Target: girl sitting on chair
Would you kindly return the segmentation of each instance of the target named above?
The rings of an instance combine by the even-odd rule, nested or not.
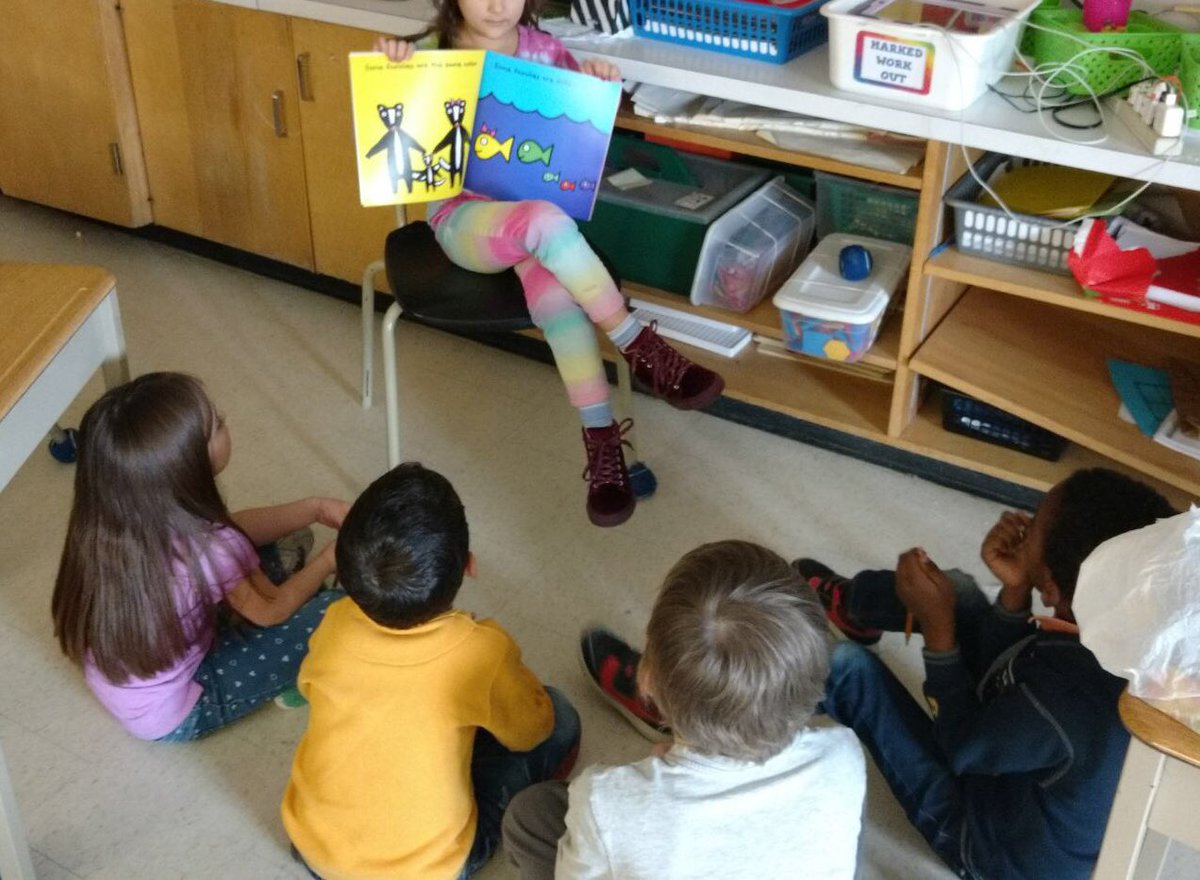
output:
[[[558,206],[546,201],[497,202],[466,190],[450,200],[429,205],[429,222],[441,247],[455,264],[475,272],[494,273],[513,268],[521,280],[532,320],[545,334],[572,405],[579,409],[588,463],[583,476],[588,480],[587,515],[598,526],[616,526],[631,517],[636,503],[624,457],[624,435],[631,423],[614,421],[608,384],[592,323],[602,328],[630,364],[633,375],[656,396],[679,409],[698,409],[711,404],[721,393],[725,384],[719,375],[688,360],[660,338],[653,327],[642,327],[626,308],[623,296],[572,220]],[[620,75],[615,65],[589,58],[580,64],[558,40],[536,27],[541,0],[435,0],[437,15],[430,29],[410,38],[379,37],[375,47],[395,63],[408,59],[417,48],[485,49],[615,81]]]

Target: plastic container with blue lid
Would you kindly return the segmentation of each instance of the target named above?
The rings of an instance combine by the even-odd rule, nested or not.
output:
[[[787,348],[798,353],[839,361],[852,362],[859,360],[873,344],[892,296],[904,280],[912,255],[911,247],[892,242],[835,232],[823,238],[773,298],[773,304],[779,309]],[[844,278],[839,271],[839,260],[842,248],[858,244],[870,253],[871,272],[864,278],[854,281]]]

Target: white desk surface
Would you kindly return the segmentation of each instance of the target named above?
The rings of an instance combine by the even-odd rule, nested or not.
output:
[[[0,492],[33,449],[41,443],[54,421],[98,367],[104,366],[109,384],[129,379],[112,274],[99,267],[0,262],[0,315],[4,316],[5,328],[0,337]],[[35,880],[32,863],[4,757],[0,749],[0,872],[6,880]]]
[[[601,56],[618,64],[627,80],[638,81],[922,137],[1143,180],[1200,191],[1200,130],[1189,130],[1182,155],[1166,161],[1148,154],[1116,118],[1111,120],[1107,143],[1091,146],[1061,142],[1046,132],[1035,115],[1021,113],[990,93],[960,113],[927,109],[914,104],[893,102],[834,89],[829,82],[828,47],[821,47],[781,65],[645,38],[616,39],[602,37],[565,40],[576,54]],[[245,7],[394,34],[414,33],[433,15],[429,0],[220,0]],[[1075,132],[1047,122],[1064,137],[1085,140],[1095,137],[1095,132]]]

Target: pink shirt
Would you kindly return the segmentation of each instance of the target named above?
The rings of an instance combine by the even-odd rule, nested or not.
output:
[[[175,729],[188,715],[199,699],[203,689],[192,678],[215,639],[215,625],[201,600],[202,590],[207,591],[210,606],[220,601],[259,564],[257,552],[249,540],[237,530],[220,525],[211,532],[199,567],[203,577],[203,583],[194,582],[186,561],[177,556],[173,563],[175,604],[189,642],[187,652],[170,667],[147,679],[131,679],[120,685],[113,684],[88,660],[84,665],[85,680],[99,700],[133,736],[148,740],[158,739]]]
[[[518,25],[518,44],[515,56],[526,60],[574,71],[580,71],[579,64],[566,47],[554,36],[530,26]]]
[[[518,25],[518,44],[514,56],[526,60],[568,70],[579,71],[580,67],[577,61],[567,48],[555,37],[534,27],[526,25]],[[427,207],[428,224],[435,229],[441,224],[452,210],[464,201],[475,200],[491,200],[487,197],[475,194],[464,190],[459,195],[445,201],[433,201]]]

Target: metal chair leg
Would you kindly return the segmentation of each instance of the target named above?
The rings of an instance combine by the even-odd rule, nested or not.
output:
[[[373,388],[373,321],[375,290],[374,280],[377,274],[385,270],[385,261],[377,260],[368,265],[364,272],[361,291],[363,357],[362,370],[362,407],[367,410],[372,406]]]
[[[615,360],[618,390],[617,392],[618,408],[623,417],[633,418],[633,402],[631,372],[628,362],[618,353]],[[634,420],[634,425],[625,436],[636,454],[637,445],[635,440],[636,420]]]
[[[396,370],[396,347],[395,340],[396,324],[403,311],[399,303],[394,302],[385,313],[382,329],[382,343],[385,386],[385,399],[388,455],[388,469],[395,468],[400,462],[399,416],[398,405],[398,380]]]

